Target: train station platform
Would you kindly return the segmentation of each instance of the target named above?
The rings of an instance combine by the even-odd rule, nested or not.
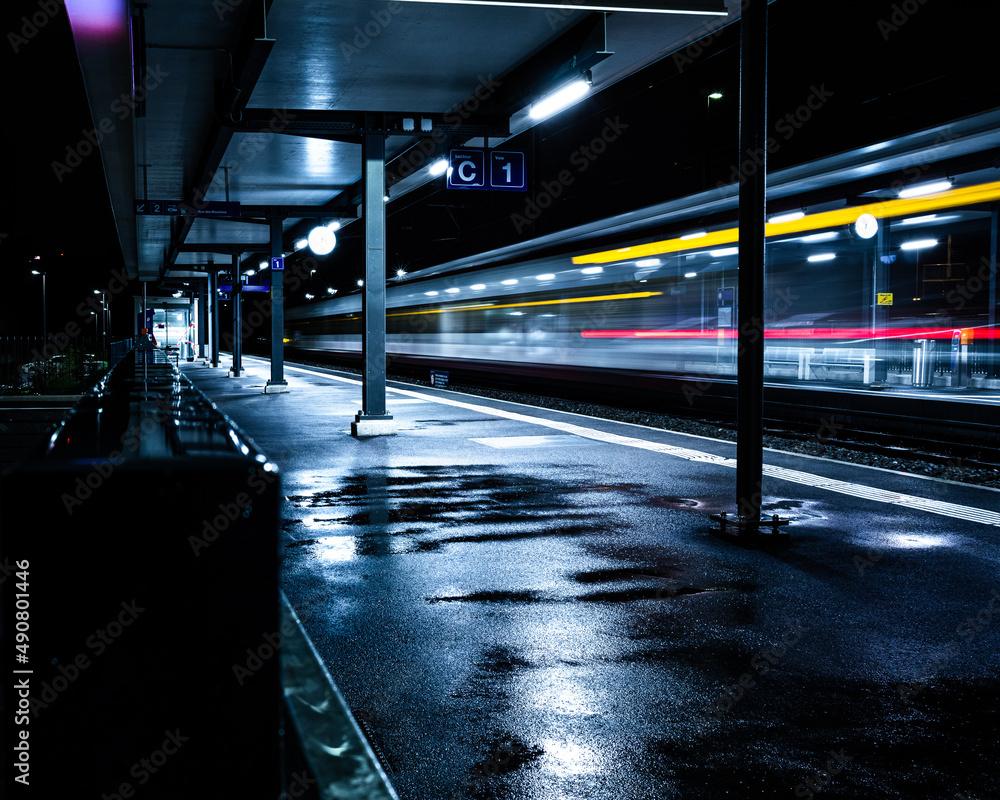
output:
[[[711,536],[710,513],[732,510],[735,448],[731,443],[390,381],[387,405],[397,424],[396,435],[354,439],[349,424],[360,406],[361,380],[350,373],[286,364],[288,394],[264,395],[268,362],[247,356],[241,379],[194,362],[180,370],[251,437],[282,472],[281,587],[403,799],[512,798],[614,800],[811,797],[822,792],[849,798],[988,798],[1000,787],[1000,658],[997,647],[1000,624],[1000,492],[988,489],[776,451],[765,452],[764,512],[789,518],[790,545],[766,550],[743,548]]]

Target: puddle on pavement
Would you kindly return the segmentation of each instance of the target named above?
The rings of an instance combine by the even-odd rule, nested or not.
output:
[[[439,602],[488,602],[492,603],[515,602],[522,603],[539,602],[543,599],[536,592],[530,591],[511,592],[495,591],[484,591],[466,595],[435,597],[428,598],[428,602],[432,603]]]
[[[283,529],[291,535],[291,526],[302,524],[297,533],[329,531],[334,528],[358,538],[358,555],[382,555],[430,552],[452,543],[499,542],[554,536],[571,536],[616,532],[615,525],[603,517],[603,507],[594,513],[598,499],[569,500],[568,495],[622,490],[625,486],[606,486],[587,483],[568,484],[525,475],[498,474],[491,465],[461,467],[433,466],[377,470],[371,474],[345,476],[338,488],[286,496],[288,501],[305,514],[304,519],[283,521]],[[386,544],[386,537],[410,537],[409,543]],[[316,544],[317,539],[302,540],[288,546],[296,547]],[[470,532],[447,536],[448,529],[466,528]],[[314,475],[316,482],[328,482],[326,476]],[[318,509],[327,512],[325,516],[309,515]]]

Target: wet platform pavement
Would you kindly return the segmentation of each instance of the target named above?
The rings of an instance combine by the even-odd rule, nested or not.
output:
[[[286,365],[289,394],[264,395],[267,361],[247,357],[247,375],[236,380],[195,362],[182,370],[279,465],[284,483],[282,586],[329,670],[378,751],[402,800],[449,800],[453,798],[628,799],[801,797],[982,799],[1000,796],[1000,492],[789,454],[765,452],[765,512],[789,517],[791,546],[771,551],[744,549],[710,536],[709,513],[731,509],[735,480],[731,443],[392,382],[387,403],[398,424],[397,435],[355,440],[349,430],[362,393],[357,375]]]

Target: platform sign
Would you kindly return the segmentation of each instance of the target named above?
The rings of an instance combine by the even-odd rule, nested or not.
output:
[[[462,188],[483,189],[487,188],[485,156],[487,151],[480,149],[454,149],[450,151],[447,188]]]
[[[489,151],[488,158],[490,166],[490,188],[497,190],[516,191],[526,191],[526,179],[525,154],[521,152],[509,151],[495,151]]]
[[[270,267],[272,271],[285,271],[285,260],[283,256],[281,257],[270,257]]]
[[[186,215],[216,217],[239,217],[241,213],[240,203],[236,202],[214,201],[203,201],[196,206],[187,204],[180,201],[170,201],[155,199],[135,200],[135,214],[140,215]]]
[[[449,372],[440,370],[430,370],[430,382],[433,387],[438,388],[447,388],[449,384]]]
[[[893,293],[878,293],[877,298],[877,302],[879,306],[893,306]]]

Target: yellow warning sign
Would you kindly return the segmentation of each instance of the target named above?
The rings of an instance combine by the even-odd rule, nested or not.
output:
[[[883,306],[889,306],[893,305],[893,293],[878,293],[878,305]]]

